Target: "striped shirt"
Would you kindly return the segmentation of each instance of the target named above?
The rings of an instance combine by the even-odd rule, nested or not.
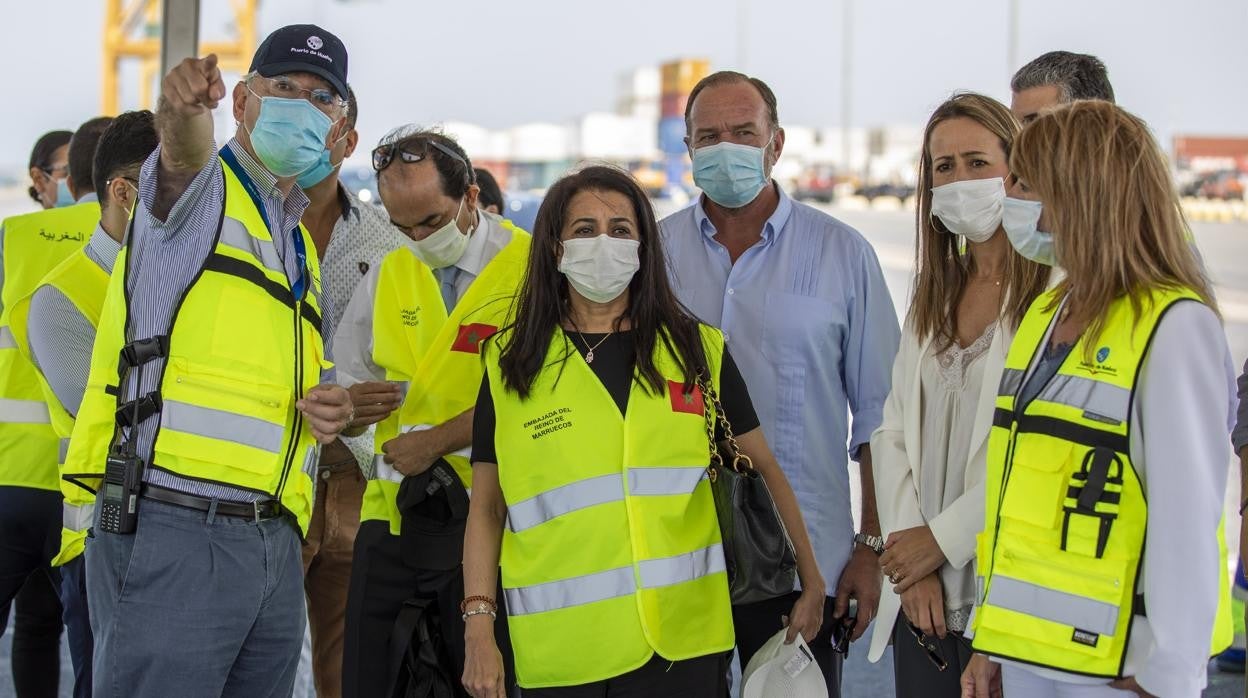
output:
[[[141,169],[139,185],[140,206],[136,208],[131,238],[127,288],[130,294],[128,342],[169,333],[175,308],[211,252],[224,205],[225,181],[214,143],[212,157],[177,200],[163,222],[151,213],[158,191],[160,147],[151,154]],[[290,283],[294,284],[300,275],[299,261],[290,231],[297,226],[310,201],[299,187],[293,187],[288,197],[283,195],[274,176],[253,158],[234,138],[226,145],[237,159],[262,202],[267,221],[280,222],[272,236]],[[245,502],[267,499],[268,495],[183,478],[151,466],[145,470],[144,480],[148,483],[204,497]],[[129,373],[121,387],[122,402],[158,391],[166,360],[157,359]],[[135,438],[136,451],[150,461],[160,416],[153,415],[142,421],[128,438]],[[322,298],[322,314],[328,300]]]
[[[59,288],[43,283],[34,293],[31,299],[27,332],[33,362],[46,379],[54,394],[66,411],[73,415],[77,415],[87,383],[92,349],[96,333],[95,324],[85,316]],[[122,246],[98,224],[84,249],[86,256],[107,274],[111,272]]]

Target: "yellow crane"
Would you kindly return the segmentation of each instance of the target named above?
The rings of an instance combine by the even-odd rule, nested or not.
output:
[[[120,111],[118,75],[124,60],[139,60],[140,78],[140,108],[152,109],[154,104],[154,88],[160,70],[161,50],[161,25],[163,0],[106,0],[103,34],[103,52],[101,88],[101,114],[114,115]],[[200,42],[199,54],[216,53],[219,57],[221,70],[242,73],[248,68],[256,46],[256,12],[258,0],[229,0],[233,15],[233,36],[223,39]]]

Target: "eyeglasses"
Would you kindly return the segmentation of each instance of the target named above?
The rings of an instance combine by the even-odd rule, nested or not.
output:
[[[941,672],[945,671],[948,667],[948,662],[937,639],[927,635],[919,628],[907,619],[906,623],[907,627],[932,664]],[[952,634],[959,643],[970,649],[971,645],[970,641],[960,634],[956,632]]]
[[[68,176],[68,165],[62,165],[60,166],[38,168],[48,176],[57,179],[61,179]]]
[[[307,89],[285,76],[269,78],[253,73],[246,77],[246,83],[250,86],[254,83],[262,86],[270,96],[295,99],[305,99],[323,111],[331,112],[337,110],[345,111],[348,107],[348,102],[337,95],[334,91],[324,88]]]
[[[374,170],[378,173],[387,168],[397,155],[404,163],[411,164],[417,163],[429,157],[429,152],[417,152],[401,147],[400,143],[392,143],[379,146],[372,151],[372,162]],[[422,141],[462,164],[467,168],[467,164],[461,156],[449,148],[433,140]]]

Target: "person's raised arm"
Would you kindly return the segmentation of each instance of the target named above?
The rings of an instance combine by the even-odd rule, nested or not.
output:
[[[161,142],[159,181],[156,200],[152,203],[151,210],[156,219],[165,220],[174,205],[196,176],[210,160],[214,151],[212,111],[226,95],[226,89],[214,53],[202,58],[187,58],[174,67],[163,79],[162,91],[157,110],[157,126]]]

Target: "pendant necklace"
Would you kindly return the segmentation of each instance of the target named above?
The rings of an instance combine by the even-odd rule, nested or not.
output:
[[[595,357],[595,350],[614,334],[614,328],[595,344],[592,347],[573,321],[573,327],[581,341],[587,349],[585,360],[587,364],[592,364]]]

